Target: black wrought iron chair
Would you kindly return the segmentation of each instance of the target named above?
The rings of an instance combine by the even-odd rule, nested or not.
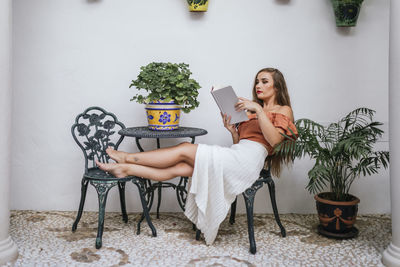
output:
[[[254,222],[253,217],[254,199],[257,192],[264,184],[268,185],[273,212],[277,223],[280,228],[282,237],[286,237],[286,231],[281,222],[279,216],[276,202],[275,193],[275,185],[271,175],[269,158],[266,158],[268,167],[263,169],[262,170],[258,179],[254,182],[252,186],[245,190],[242,194],[244,198],[246,207],[247,218],[248,228],[248,232],[250,247],[250,252],[255,255],[256,251],[256,244],[254,236]],[[236,207],[237,201],[237,197],[231,205],[231,210],[230,217],[229,221],[231,225],[235,223]],[[200,239],[201,230],[196,230],[196,240]]]
[[[98,195],[99,206],[98,223],[98,231],[95,245],[97,249],[101,248],[106,202],[109,190],[116,185],[118,185],[123,222],[127,223],[128,217],[126,212],[125,195],[125,188],[126,182],[131,181],[138,187],[143,209],[143,213],[152,231],[153,236],[156,236],[156,230],[151,221],[147,207],[144,191],[144,179],[133,176],[122,178],[117,178],[110,174],[99,169],[95,164],[95,160],[102,162],[109,162],[110,158],[105,151],[107,147],[118,148],[124,137],[123,136],[113,135],[119,130],[125,128],[124,124],[118,120],[114,114],[110,113],[99,107],[90,107],[76,117],[75,122],[71,128],[72,136],[83,152],[85,160],[85,168],[81,184],[81,196],[78,213],[75,221],[72,227],[74,233],[81,218],[85,201],[88,183],[95,187]]]

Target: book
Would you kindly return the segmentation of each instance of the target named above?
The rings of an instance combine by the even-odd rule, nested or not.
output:
[[[215,100],[220,110],[223,114],[227,113],[227,116],[231,116],[231,120],[230,123],[233,124],[248,120],[247,114],[244,110],[240,111],[236,111],[235,109],[235,105],[238,101],[238,98],[236,94],[231,86],[227,86],[222,88],[216,89],[214,88],[211,92],[211,93]]]

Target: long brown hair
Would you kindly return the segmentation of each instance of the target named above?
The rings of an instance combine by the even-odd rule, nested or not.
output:
[[[257,97],[256,90],[256,82],[258,75],[262,72],[266,72],[270,73],[273,79],[274,83],[274,87],[276,92],[276,96],[275,96],[277,104],[281,106],[289,106],[291,109],[291,103],[286,84],[283,74],[277,69],[273,68],[262,68],[255,76],[252,94],[253,96],[253,100],[263,106],[264,102]],[[289,156],[275,155],[268,155],[266,163],[266,167],[270,167],[271,172],[273,176],[279,177],[281,170],[281,164],[283,163],[287,165],[292,162]]]

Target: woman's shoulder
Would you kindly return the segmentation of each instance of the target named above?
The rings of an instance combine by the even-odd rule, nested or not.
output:
[[[272,112],[270,113],[274,113],[283,115],[290,119],[292,122],[293,120],[293,114],[292,110],[290,106],[284,105],[286,106],[277,106],[277,108]]]

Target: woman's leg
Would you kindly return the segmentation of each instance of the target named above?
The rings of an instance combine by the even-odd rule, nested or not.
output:
[[[100,169],[111,173],[118,178],[122,178],[128,176],[135,176],[147,178],[153,180],[159,181],[163,181],[171,179],[175,177],[182,176],[188,177],[193,175],[193,167],[187,163],[181,162],[173,166],[166,168],[157,168],[139,165],[134,164],[118,163],[104,163],[96,162]]]
[[[175,165],[183,161],[193,167],[196,153],[197,149],[197,144],[193,144],[186,142],[175,146],[166,148],[163,148],[151,151],[135,153],[130,153],[119,151],[114,150],[109,147],[106,151],[110,157],[114,160],[119,163],[127,163],[158,168],[167,168]]]

